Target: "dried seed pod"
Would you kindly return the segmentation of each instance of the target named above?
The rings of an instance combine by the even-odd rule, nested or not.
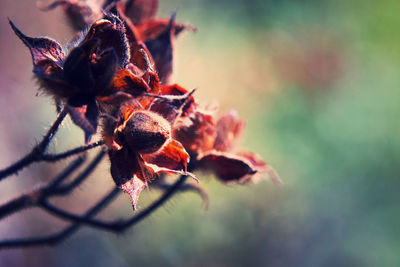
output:
[[[144,154],[149,153],[153,153],[159,150],[171,137],[171,126],[167,120],[155,113],[149,111],[141,110],[139,111],[134,111],[122,125],[116,129],[116,142],[123,147],[126,147],[133,151]]]

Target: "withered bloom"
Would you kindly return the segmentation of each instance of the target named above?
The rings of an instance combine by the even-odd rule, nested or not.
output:
[[[183,144],[190,154],[192,159],[189,169],[194,170],[205,170],[213,172],[219,180],[225,183],[243,183],[252,182],[256,183],[262,177],[268,174],[274,183],[279,184],[280,179],[276,172],[267,164],[263,161],[259,155],[249,151],[243,152],[234,150],[244,129],[245,121],[238,118],[237,112],[233,110],[227,114],[222,116],[215,122],[215,108],[210,108],[202,110],[197,107],[193,113],[187,118],[179,122],[175,129],[173,136]]]
[[[38,81],[41,88],[48,94],[54,97],[59,104],[61,102],[67,105],[72,120],[85,131],[86,141],[90,140],[90,136],[96,132],[98,114],[98,110],[96,102],[96,97],[109,95],[113,93],[112,86],[115,74],[118,69],[125,68],[129,61],[129,52],[122,22],[117,17],[111,16],[107,19],[102,19],[95,22],[88,31],[81,42],[66,55],[59,43],[47,37],[35,38],[24,35],[10,20],[10,25],[16,34],[31,51],[33,62],[33,71]]]
[[[196,29],[192,26],[175,22],[175,14],[169,19],[157,19],[158,0],[130,0],[124,1],[106,0],[104,9],[111,13],[103,14],[104,19],[95,20],[79,43],[66,56],[59,43],[46,37],[32,38],[25,35],[10,21],[11,26],[17,35],[31,51],[34,67],[33,71],[42,89],[67,107],[72,120],[86,132],[86,142],[96,131],[99,117],[103,141],[107,144],[111,167],[111,174],[116,184],[129,195],[134,209],[136,209],[139,196],[144,188],[164,174],[175,174],[188,175],[196,179],[191,173],[197,170],[211,171],[223,183],[241,183],[256,182],[267,174],[276,183],[281,182],[275,171],[256,154],[248,151],[239,151],[235,148],[244,130],[245,123],[234,110],[218,118],[216,106],[201,107],[195,100],[194,93],[176,84],[167,84],[172,73],[174,42],[176,36],[185,29]],[[50,8],[63,5],[70,18],[78,15],[80,27],[89,21],[87,6],[78,0],[57,0]]]
[[[197,29],[193,26],[188,24],[176,23],[175,20],[176,14],[174,13],[170,19],[159,19],[155,18],[159,4],[157,0],[146,1],[144,0],[134,0],[130,1],[122,2],[117,1],[116,8],[118,15],[122,17],[126,23],[128,29],[132,35],[131,39],[135,40],[135,43],[143,44],[150,53],[155,66],[155,69],[159,77],[160,83],[167,84],[172,73],[173,68],[174,40],[183,30],[187,29],[195,31]]]
[[[105,117],[103,123],[103,135],[109,147],[109,153],[111,164],[111,173],[115,183],[129,195],[134,209],[136,209],[138,198],[140,193],[148,183],[157,178],[160,174],[164,173],[181,174],[194,176],[187,171],[187,164],[190,158],[181,143],[175,140],[171,136],[171,124],[161,116],[153,112],[147,110],[139,109],[130,105],[122,107],[119,121],[115,121],[113,118]]]

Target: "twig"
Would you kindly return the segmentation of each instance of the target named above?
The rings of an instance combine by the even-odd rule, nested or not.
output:
[[[66,151],[62,153],[56,154],[45,154],[41,156],[40,160],[44,161],[53,162],[68,158],[68,157],[84,152],[97,147],[105,144],[106,143],[102,140],[100,141],[88,144],[84,146],[79,147]]]
[[[40,158],[43,154],[48,146],[48,145],[54,136],[62,122],[65,118],[67,114],[66,108],[65,107],[59,114],[57,118],[48,131],[44,137],[41,142],[34,147],[31,152],[18,161],[6,168],[0,171],[0,181],[4,179],[10,175],[16,173],[20,170],[29,165]]]
[[[63,230],[57,233],[42,237],[36,237],[21,239],[12,239],[8,240],[0,241],[0,249],[6,249],[15,248],[36,246],[43,245],[55,245],[68,237],[79,229],[82,226],[79,222],[67,227]],[[93,207],[84,215],[84,218],[90,219],[92,217],[102,210],[117,196],[120,191],[118,188],[115,188],[109,193]]]
[[[85,157],[79,157],[73,161],[48,185],[38,189],[30,193],[22,195],[15,199],[10,201],[7,203],[0,206],[0,220],[3,218],[21,210],[34,206],[38,201],[38,197],[40,198],[46,191],[50,192],[50,189],[56,187],[66,179],[78,168],[82,165],[85,160]]]
[[[74,179],[69,183],[58,187],[49,189],[49,195],[52,196],[56,195],[59,196],[65,195],[69,193],[75,188],[81,184],[94,170],[98,165],[104,157],[107,151],[103,148],[82,172]]]
[[[69,183],[65,185],[61,186],[60,184],[68,178],[71,173],[75,170],[83,163],[84,159],[85,158],[81,157],[72,162],[65,170],[48,185],[38,189],[30,193],[22,195],[19,197],[1,206],[0,207],[0,219],[4,217],[12,214],[20,210],[40,205],[42,202],[46,202],[48,198],[55,196],[59,196],[66,195],[79,185],[88,177],[101,161],[105,154],[105,149],[102,149],[97,155],[81,173],[74,179]]]
[[[131,226],[139,222],[147,217],[153,212],[163,205],[180,187],[187,180],[187,176],[182,175],[158,200],[154,202],[148,207],[132,217],[127,220],[120,220],[112,222],[105,222],[98,220],[92,219],[89,217],[84,217],[68,212],[57,207],[47,202],[42,202],[42,207],[49,212],[56,216],[72,221],[94,227],[104,230],[112,232],[121,232],[125,230]]]

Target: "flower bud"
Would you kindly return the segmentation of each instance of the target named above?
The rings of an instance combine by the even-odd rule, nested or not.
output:
[[[171,126],[167,120],[153,112],[141,110],[142,111],[134,111],[125,123],[125,127],[120,127],[116,133],[116,142],[125,147],[125,146],[132,151],[145,154],[148,153],[153,153],[159,150],[171,137]]]

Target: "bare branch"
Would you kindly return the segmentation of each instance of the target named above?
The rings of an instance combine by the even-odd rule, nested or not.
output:
[[[82,225],[79,223],[75,223],[61,231],[47,236],[40,237],[36,237],[20,239],[12,239],[8,240],[0,241],[0,249],[7,249],[16,248],[37,246],[44,245],[55,245],[62,241],[78,230]],[[94,216],[101,211],[111,203],[113,199],[117,196],[120,191],[118,188],[115,188],[109,193],[87,212],[84,216],[84,218],[89,219]]]
[[[127,220],[119,220],[112,222],[106,222],[76,215],[61,209],[53,205],[46,201],[41,203],[41,207],[54,215],[68,220],[87,225],[104,230],[112,232],[121,232],[125,230],[131,226],[139,222],[149,216],[149,215],[160,207],[173,196],[173,194],[179,190],[180,186],[182,186],[188,177],[183,175],[157,200],[148,207]]]
[[[12,174],[15,174],[23,168],[40,159],[40,158],[48,147],[48,145],[54,136],[62,122],[65,118],[67,114],[65,107],[59,114],[57,118],[43,138],[41,142],[34,147],[31,152],[18,161],[6,168],[0,171],[0,181]]]
[[[45,154],[41,156],[40,160],[44,161],[53,162],[68,158],[69,157],[80,153],[85,152],[92,149],[105,144],[105,142],[101,140],[101,141],[96,142],[92,143],[79,147],[72,149],[62,153],[56,154]]]
[[[51,189],[55,188],[66,179],[78,168],[82,165],[85,160],[85,157],[80,157],[70,163],[58,176],[54,178],[52,182],[48,185],[38,189],[30,193],[22,195],[15,199],[10,201],[7,203],[0,206],[0,219],[1,219],[14,213],[24,209],[29,208],[37,204],[38,200],[42,197],[45,192],[51,192]]]
[[[4,217],[12,214],[21,210],[35,206],[40,205],[40,203],[45,202],[49,197],[65,195],[69,193],[83,182],[93,171],[101,161],[105,154],[105,149],[102,149],[97,155],[81,173],[69,183],[65,185],[60,184],[67,179],[78,167],[82,165],[82,164],[86,157],[79,157],[74,161],[59,175],[48,185],[38,189],[30,193],[22,195],[19,197],[1,206],[0,207],[0,219]]]

